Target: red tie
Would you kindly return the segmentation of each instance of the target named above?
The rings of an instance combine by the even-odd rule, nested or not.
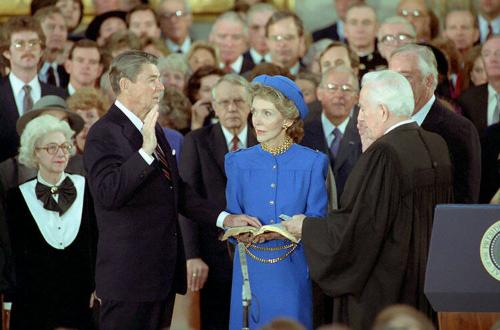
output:
[[[229,65],[231,64],[226,64],[223,70],[226,73],[233,73],[233,70],[231,66]]]
[[[171,180],[171,176],[168,163],[166,159],[166,157],[163,151],[159,145],[158,144],[154,152],[157,159],[160,163],[161,165],[161,169],[164,176],[169,180]]]
[[[238,136],[234,135],[233,139],[232,140],[232,147],[231,151],[237,151],[239,149],[238,146],[239,140]]]

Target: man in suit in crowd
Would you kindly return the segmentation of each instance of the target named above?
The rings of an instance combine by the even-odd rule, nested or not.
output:
[[[490,37],[496,34],[500,34],[500,2],[496,1],[484,0],[479,1],[478,19],[480,35],[480,42],[484,44],[485,41]]]
[[[479,32],[477,19],[471,11],[463,9],[457,9],[447,12],[444,22],[444,29],[443,33],[446,38],[452,40],[457,50],[463,55],[479,41]]]
[[[129,31],[133,33],[137,36],[143,40],[147,38],[159,38],[161,34],[161,30],[156,12],[147,4],[141,4],[132,8],[127,14],[126,20]]]
[[[227,152],[249,147],[257,143],[253,130],[248,124],[248,116],[250,112],[250,96],[248,91],[249,85],[248,81],[239,75],[229,74],[219,80],[213,88],[213,96],[212,105],[220,122],[207,126],[187,134],[184,140],[179,169],[181,176],[201,197],[209,199],[219,209],[226,207],[225,191],[227,182],[224,166],[224,157]],[[228,253],[227,243],[219,240],[222,231],[216,227],[203,226],[190,220],[186,220],[180,224],[185,242],[188,274],[188,289],[195,291],[201,290],[201,329],[227,329],[229,322],[229,314],[232,274],[232,260]],[[199,273],[197,277],[191,277],[192,273]]]
[[[384,20],[379,27],[377,34],[377,47],[382,57],[387,61],[388,61],[393,50],[401,46],[410,43],[415,43],[416,39],[416,29],[409,21],[399,16],[393,16]]]
[[[323,39],[329,39],[344,42],[346,40],[344,32],[344,27],[347,10],[353,5],[365,2],[362,0],[334,0],[334,4],[336,12],[338,19],[335,23],[312,33],[313,41],[317,41]]]
[[[186,264],[182,239],[178,221],[178,213],[197,221],[203,221],[208,225],[229,226],[251,224],[259,227],[258,220],[249,217],[229,215],[202,199],[180,178],[174,156],[161,128],[157,123],[159,101],[164,88],[160,80],[160,75],[154,56],[140,51],[131,51],[118,55],[112,62],[109,75],[110,81],[117,98],[107,113],[90,128],[85,147],[84,162],[89,184],[94,200],[99,233],[96,267],[96,294],[101,299],[100,322],[101,329],[164,329],[170,327],[175,294],[186,292]]]
[[[68,74],[65,70],[63,65],[58,64],[58,58],[63,53],[68,33],[64,17],[59,9],[54,6],[48,6],[37,11],[34,17],[38,20],[45,36],[45,50],[43,58],[43,63],[39,71],[39,77],[41,81],[62,88],[66,88],[68,84],[69,78]]]
[[[496,35],[485,42],[481,50],[481,55],[483,59],[486,73],[489,83],[472,87],[462,93],[458,100],[460,106],[464,115],[472,121],[481,136],[487,127],[499,122],[500,108],[500,35]]]
[[[179,52],[186,55],[190,48],[193,41],[189,34],[189,30],[192,24],[192,15],[188,0],[162,0],[158,6],[157,12],[159,17],[161,30],[165,39],[167,47],[172,53]]]
[[[237,13],[233,11],[229,11],[219,16],[213,24],[209,37],[209,41],[213,43],[218,47],[220,52],[221,68],[227,73],[233,73],[242,74],[252,69],[255,65],[250,56],[244,57],[243,55],[248,48],[248,30],[246,24]]]
[[[479,189],[481,172],[480,145],[478,133],[473,124],[467,119],[457,114],[443,105],[434,94],[437,84],[437,66],[435,57],[429,47],[412,44],[408,44],[397,49],[392,53],[389,63],[389,68],[404,75],[411,84],[415,100],[415,108],[412,118],[425,130],[439,134],[447,143],[453,167],[453,177],[454,199],[455,203],[477,203],[479,195]]]
[[[266,26],[266,36],[271,58],[271,63],[289,70],[292,75],[297,75],[301,71],[306,71],[305,67],[300,61],[304,51],[305,46],[304,35],[304,28],[302,20],[294,13],[287,11],[276,11],[269,19]]]
[[[64,90],[41,82],[37,76],[38,64],[41,58],[45,42],[45,38],[38,22],[30,16],[18,16],[10,19],[3,27],[3,38],[0,45],[3,56],[9,61],[10,72],[8,76],[0,81],[0,162],[16,155],[19,145],[19,136],[16,131],[16,123],[21,114],[31,109],[35,103],[44,95],[57,95],[64,98],[67,96]]]
[[[271,62],[271,58],[270,56],[266,38],[266,24],[269,19],[276,10],[275,7],[270,4],[264,3],[258,3],[251,6],[246,15],[248,30],[250,49],[242,55],[245,57],[249,57],[255,65],[267,62]]]
[[[328,155],[335,180],[337,191],[337,202],[339,202],[347,179],[361,153],[361,142],[357,127],[357,112],[356,105],[358,101],[359,85],[357,77],[351,68],[344,66],[330,68],[323,74],[321,83],[317,90],[317,95],[322,107],[322,113],[313,117],[309,117],[304,126],[305,133],[302,144],[313,149],[317,149]]]
[[[100,77],[103,69],[102,57],[98,46],[95,41],[87,39],[83,39],[74,43],[69,53],[68,58],[65,63],[65,68],[69,75],[69,83],[67,87],[68,94],[72,95],[79,89],[85,87],[97,87],[96,83],[98,78]]]

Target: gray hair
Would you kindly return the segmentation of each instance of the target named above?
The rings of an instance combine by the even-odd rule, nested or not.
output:
[[[391,113],[397,116],[411,117],[415,106],[413,92],[410,84],[404,76],[397,72],[389,70],[383,70],[381,71],[373,71],[365,74],[362,79],[362,87],[364,88],[370,85],[370,87],[367,91],[370,101],[378,105],[385,105]]]
[[[433,91],[437,86],[438,82],[438,78],[437,63],[435,56],[430,48],[426,46],[414,44],[408,44],[400,47],[396,49],[391,53],[390,58],[398,54],[408,54],[416,56],[418,60],[418,66],[421,74],[425,77],[432,75],[434,79],[433,80]]]
[[[265,12],[270,12],[272,13],[276,12],[276,8],[271,4],[267,3],[257,3],[253,5],[252,5],[247,12],[246,17],[246,21],[249,26],[252,19],[254,15],[259,14]]]
[[[227,21],[237,23],[242,25],[243,29],[244,36],[247,37],[248,35],[248,26],[244,20],[243,20],[239,14],[234,11],[228,11],[218,16],[214,22],[210,34],[214,33],[217,24],[223,21]]]
[[[35,152],[37,145],[42,138],[48,134],[54,132],[62,132],[66,138],[67,142],[72,143],[72,138],[75,133],[70,127],[68,123],[53,116],[46,114],[35,118],[28,122],[20,138],[19,159],[19,163],[31,168],[38,168],[38,163],[35,156]],[[75,152],[74,147],[69,155],[73,155]]]
[[[241,76],[236,74],[230,73],[231,74],[227,74],[220,78],[217,82],[213,87],[211,92],[213,101],[214,100],[216,100],[216,90],[219,85],[223,82],[226,82],[232,85],[234,85],[244,87],[246,95],[245,94],[244,98],[249,104],[250,102],[250,93],[251,85],[246,79]]]
[[[112,62],[109,71],[109,78],[112,90],[118,96],[120,93],[120,81],[123,77],[135,82],[136,79],[144,64],[150,64],[157,65],[157,57],[148,53],[140,51],[128,51],[115,57]]]
[[[164,3],[169,2],[182,2],[185,10],[186,12],[191,13],[191,8],[188,0],[161,0],[157,7],[158,9],[161,8],[162,7]],[[158,11],[160,10],[156,10]]]
[[[414,38],[416,38],[417,35],[415,26],[406,19],[400,16],[394,16],[387,18],[381,23],[377,34],[377,38],[379,41],[383,37],[380,32],[382,25],[389,24],[400,24],[405,26],[410,32],[410,36]]]
[[[341,66],[332,67],[327,70],[322,74],[321,79],[320,86],[324,86],[325,82],[328,78],[336,73],[349,73],[351,76],[353,83],[353,88],[354,86],[358,92],[359,90],[359,81],[357,75],[352,68],[344,65],[339,65]]]
[[[160,72],[167,70],[181,72],[186,78],[190,74],[190,70],[188,62],[183,54],[176,53],[172,53],[165,57],[158,58],[157,66]]]

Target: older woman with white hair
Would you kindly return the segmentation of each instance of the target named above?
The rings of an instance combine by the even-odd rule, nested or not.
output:
[[[185,94],[185,89],[186,85],[190,72],[189,64],[183,54],[174,53],[164,57],[158,59],[157,67],[160,72],[161,76],[161,80],[165,88],[170,87],[174,88],[179,91]]]
[[[38,169],[37,177],[7,192],[6,214],[13,254],[13,264],[15,271],[15,279],[13,303],[11,318],[11,329],[64,329],[69,328],[86,329],[90,327],[90,303],[94,286],[93,269],[95,258],[96,229],[92,201],[83,176],[65,173],[69,158],[75,152],[72,140],[74,132],[67,123],[49,115],[43,115],[30,121],[26,126],[21,136],[19,162],[29,167]]]

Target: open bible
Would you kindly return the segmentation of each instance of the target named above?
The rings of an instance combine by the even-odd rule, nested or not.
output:
[[[257,228],[249,226],[245,226],[229,228],[225,233],[221,239],[222,240],[226,240],[230,237],[234,237],[246,233],[252,233],[253,237],[267,232],[275,232],[281,235],[287,239],[294,243],[298,243],[299,240],[286,230],[286,228],[280,223],[277,224],[267,225]]]

